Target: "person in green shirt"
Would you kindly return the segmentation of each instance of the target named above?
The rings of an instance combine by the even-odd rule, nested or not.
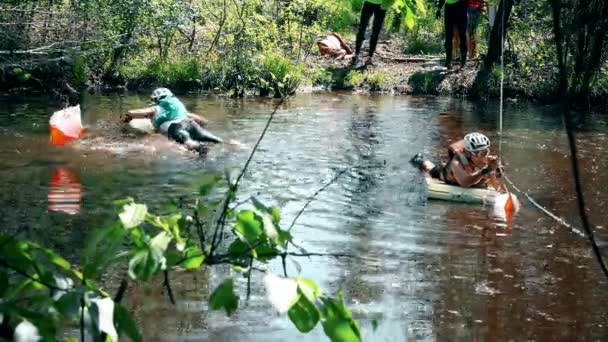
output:
[[[393,4],[394,0],[365,0],[361,12],[360,24],[356,38],[355,51],[354,57],[351,61],[352,66],[357,64],[357,63],[363,41],[365,37],[365,32],[370,19],[372,16],[374,17],[369,47],[369,53],[367,58],[364,63],[366,65],[372,65],[372,58],[375,51],[379,35],[381,31],[384,19],[388,10]]]
[[[184,145],[191,150],[204,151],[204,143],[221,143],[223,140],[201,127],[207,123],[207,120],[197,115],[188,112],[183,103],[177,98],[172,93],[168,88],[158,88],[153,91],[151,98],[156,106],[128,111],[124,119],[125,122],[138,118],[149,118],[154,126],[155,130],[167,135],[171,139],[176,141]]]

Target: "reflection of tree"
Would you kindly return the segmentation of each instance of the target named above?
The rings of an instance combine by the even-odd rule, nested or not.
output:
[[[351,217],[355,224],[349,221],[348,233],[353,237],[353,241],[350,245],[351,253],[355,255],[363,255],[367,258],[374,258],[378,250],[369,244],[373,241],[374,232],[379,228],[373,224],[374,220],[381,212],[382,201],[376,202],[379,181],[384,177],[384,162],[377,157],[377,149],[381,142],[378,135],[378,108],[380,104],[377,98],[369,97],[360,101],[354,100],[349,131],[349,138],[355,154],[353,164],[357,165],[351,174],[351,186],[348,190],[352,205],[350,205],[351,211],[346,213],[345,217]],[[344,280],[344,288],[350,291],[349,296],[361,302],[368,302],[372,299],[380,296],[382,292],[378,287],[368,283],[362,276],[371,271],[367,261],[351,260],[355,262],[347,268],[351,270]]]

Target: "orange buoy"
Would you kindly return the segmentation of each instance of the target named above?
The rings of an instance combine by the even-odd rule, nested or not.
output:
[[[79,105],[78,106],[68,107],[62,110],[54,112],[50,120],[50,142],[54,145],[61,146],[75,139],[81,138],[84,134],[84,129],[81,120],[81,113]]]

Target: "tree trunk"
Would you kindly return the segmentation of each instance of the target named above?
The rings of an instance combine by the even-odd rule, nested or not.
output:
[[[566,57],[564,53],[564,42],[562,37],[562,33],[560,25],[561,17],[561,0],[551,0],[551,4],[553,13],[553,25],[554,37],[556,45],[556,49],[559,73],[559,78],[558,95],[564,99],[567,97],[568,91],[567,72],[566,67]]]
[[[499,61],[502,51],[503,39],[506,38],[508,25],[512,8],[514,4],[514,0],[501,0],[499,6],[490,35],[488,45],[488,52],[484,60],[484,65],[488,71],[493,65]],[[503,11],[504,13],[504,23],[503,20]],[[504,28],[504,35],[503,32],[503,26]]]

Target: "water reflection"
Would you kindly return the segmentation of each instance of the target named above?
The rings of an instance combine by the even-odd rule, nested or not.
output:
[[[50,186],[47,197],[48,201],[48,211],[61,212],[73,215],[80,213],[82,200],[82,187],[80,183],[78,175],[75,171],[68,168],[58,167],[51,169],[51,177]]]

